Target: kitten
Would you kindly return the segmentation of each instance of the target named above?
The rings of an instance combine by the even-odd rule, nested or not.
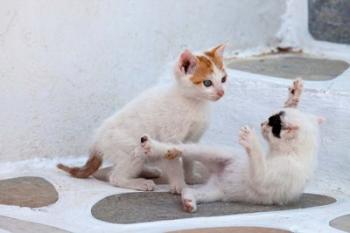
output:
[[[182,202],[184,210],[188,212],[196,212],[197,202],[226,201],[235,201],[262,204],[285,204],[296,199],[300,196],[313,172],[317,146],[318,125],[322,122],[322,119],[302,112],[296,109],[303,89],[303,83],[301,79],[296,79],[289,91],[289,97],[282,109],[261,124],[262,134],[269,146],[268,152],[264,153],[254,131],[248,127],[241,128],[239,142],[245,149],[248,156],[241,156],[229,150],[225,150],[221,147],[214,147],[191,144],[183,144],[179,145],[167,144],[156,141],[147,136],[143,136],[141,145],[146,155],[157,158],[162,157],[171,160],[180,157],[198,160],[208,167],[212,175],[207,183],[197,188],[184,188],[182,192]]]
[[[69,167],[62,164],[56,165],[61,169],[78,178],[86,178],[95,173],[102,164],[102,158],[110,160],[114,165],[108,179],[112,185],[120,187],[146,191],[154,190],[155,182],[140,177],[141,175],[147,178],[159,177],[160,173],[159,169],[149,166],[149,160],[145,159],[139,145],[139,136],[145,132],[157,140],[174,143],[197,142],[205,131],[209,120],[208,101],[218,101],[224,94],[227,77],[224,66],[223,59],[224,46],[220,45],[208,51],[197,55],[192,54],[189,50],[185,50],[180,56],[176,65],[174,74],[176,82],[169,86],[155,87],[143,93],[105,121],[97,131],[89,159],[83,167]],[[175,159],[177,162],[162,161],[160,165],[166,174],[170,184],[171,192],[180,193],[185,184],[183,170],[185,169],[186,180],[195,179],[192,169],[194,163],[189,159],[184,159],[182,164],[182,159]]]

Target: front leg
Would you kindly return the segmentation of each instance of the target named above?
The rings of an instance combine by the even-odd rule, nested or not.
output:
[[[264,180],[266,173],[266,163],[265,158],[262,151],[261,146],[254,131],[247,126],[241,128],[240,133],[240,137],[239,142],[245,149],[248,155],[249,159],[249,173],[251,180],[254,184],[262,184],[260,183]]]
[[[173,160],[176,158],[181,157],[185,160],[199,161],[207,168],[208,168],[211,173],[221,171],[229,164],[231,163],[234,158],[231,151],[226,150],[219,147],[208,146],[197,144],[175,144],[163,143],[150,138],[149,136],[143,136],[141,140],[141,145],[144,151],[144,153],[147,157],[155,159],[160,159]]]
[[[186,185],[185,182],[183,169],[180,157],[181,157],[181,151],[177,149],[174,146],[169,148],[168,144],[165,144],[152,139],[147,135],[141,136],[141,147],[146,157],[155,160],[162,160],[161,165],[164,172],[167,177],[170,187],[170,193],[180,194],[182,190]]]
[[[295,108],[297,108],[300,101],[300,97],[302,93],[303,89],[303,80],[300,78],[296,78],[298,79],[294,80],[292,86],[289,87],[289,95],[287,100],[284,105],[284,107]]]

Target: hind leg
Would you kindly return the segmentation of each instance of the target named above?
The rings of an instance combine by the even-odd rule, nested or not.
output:
[[[141,178],[137,178],[141,173],[144,167],[144,158],[141,156],[124,156],[124,161],[120,161],[116,163],[111,172],[109,178],[109,182],[114,186],[131,189],[143,191],[150,191],[154,190],[155,186],[154,181]]]
[[[162,169],[166,175],[167,178],[170,186],[170,192],[176,194],[180,194],[183,188],[186,186],[182,164],[180,158],[175,158],[170,161],[171,160],[162,160],[161,165]]]
[[[161,160],[160,163],[162,170],[165,174],[168,180],[170,187],[170,193],[180,194],[183,188],[186,186],[185,181],[183,169],[182,162],[179,155],[182,152],[174,148],[169,148],[165,145],[154,140],[152,140],[149,136],[145,135],[141,138],[141,147],[145,155],[150,158],[155,159]],[[166,160],[162,159],[166,155]]]

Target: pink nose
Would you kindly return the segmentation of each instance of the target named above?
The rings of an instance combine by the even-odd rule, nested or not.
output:
[[[217,93],[218,96],[222,97],[224,94],[225,93],[224,90],[218,90]]]

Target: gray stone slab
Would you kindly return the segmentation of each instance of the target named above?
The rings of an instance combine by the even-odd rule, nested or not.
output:
[[[8,231],[12,233],[60,233],[69,233],[71,232],[61,229],[55,227],[37,223],[21,220],[4,216],[0,216],[0,230],[2,229],[6,231]]]
[[[40,177],[20,177],[16,178],[8,179],[4,180],[0,180],[0,204],[9,205],[14,205],[24,207],[29,207],[34,208],[46,206],[56,202],[58,199],[58,194],[56,190],[53,185],[46,180]]]
[[[325,41],[340,43],[350,44],[350,0],[308,0],[309,8],[309,29],[310,33],[315,39]]]
[[[198,229],[182,230],[167,232],[170,233],[293,233],[290,231],[279,229],[272,228],[258,227],[220,227],[218,228],[202,228]]]
[[[330,226],[334,227],[335,228],[346,232],[350,232],[350,214],[342,216],[341,216],[334,219],[330,222]]]
[[[233,69],[259,74],[283,78],[290,79],[294,79],[297,77],[301,77],[305,80],[318,81],[330,80],[335,78],[349,68],[349,64],[343,61],[315,58],[303,55],[304,54],[296,55],[270,55],[257,57],[253,59],[237,59],[233,60],[227,64],[227,67]]]
[[[183,211],[180,204],[180,196],[162,192],[137,192],[133,193],[121,194],[109,196],[96,203],[92,208],[91,212],[94,217],[100,220],[113,223],[122,223],[120,224],[147,222],[185,218],[201,217],[206,216],[217,216],[247,213],[283,210],[305,208],[327,205],[335,202],[336,200],[331,197],[313,194],[303,194],[298,202],[285,206],[272,206],[256,205],[228,202],[216,202],[199,204],[197,212],[192,214]]]

